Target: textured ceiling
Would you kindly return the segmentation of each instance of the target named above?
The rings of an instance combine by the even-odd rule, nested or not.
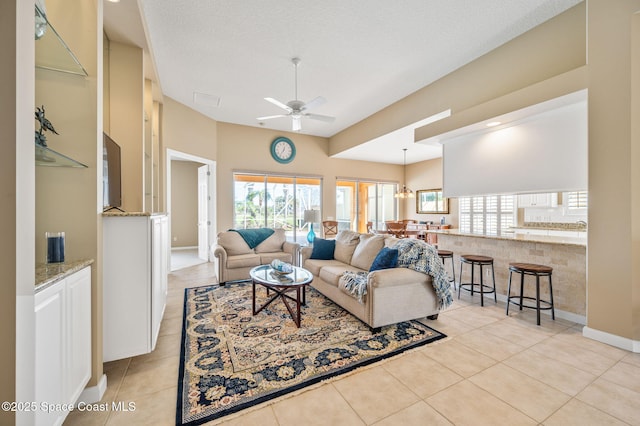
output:
[[[302,61],[298,70],[298,99],[307,102],[320,95],[328,101],[312,112],[337,117],[333,124],[303,118],[301,133],[329,137],[423,87],[580,2],[575,0],[406,0],[393,2],[386,0],[182,0],[138,0],[162,93],[218,121],[254,126],[261,126],[256,117],[279,114],[283,111],[263,98],[270,97],[286,102],[294,99],[294,69],[290,58],[299,57]],[[263,122],[262,127],[291,132],[291,118],[278,118]],[[194,92],[219,98],[219,106],[194,103]],[[402,152],[398,149],[398,155],[391,162],[402,162]]]

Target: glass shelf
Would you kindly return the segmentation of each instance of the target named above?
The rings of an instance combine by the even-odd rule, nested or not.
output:
[[[88,166],[55,151],[47,147],[45,147],[35,144],[35,158],[36,166],[61,167],[87,168]]]
[[[43,36],[35,41],[35,58],[36,68],[46,69],[85,76],[89,75],[74,54],[48,21],[44,13],[36,5],[35,8],[36,21],[40,19],[47,21],[46,30]]]

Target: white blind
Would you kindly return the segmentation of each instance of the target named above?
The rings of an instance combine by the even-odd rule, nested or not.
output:
[[[571,210],[582,209],[586,209],[588,206],[588,191],[574,191],[566,193],[567,199],[567,208]]]
[[[483,197],[462,197],[458,199],[459,205],[459,228],[463,232],[491,235],[497,235],[502,231],[514,225],[515,221],[514,200],[516,196],[510,195],[495,195]]]

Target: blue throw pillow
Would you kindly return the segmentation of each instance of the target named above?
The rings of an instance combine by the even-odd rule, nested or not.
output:
[[[335,244],[335,240],[328,240],[319,238],[315,238],[313,242],[313,249],[311,254],[310,259],[326,260],[330,260],[334,259]]]
[[[370,268],[370,272],[383,269],[395,268],[397,266],[398,258],[398,249],[383,247],[377,255],[372,264]]]

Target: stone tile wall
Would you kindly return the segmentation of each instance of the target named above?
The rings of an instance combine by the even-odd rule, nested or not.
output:
[[[557,309],[586,317],[586,247],[578,245],[557,244],[497,239],[481,236],[467,236],[438,234],[438,248],[454,251],[454,262],[457,280],[460,269],[460,254],[472,254],[490,256],[494,258],[495,277],[497,293],[506,296],[509,276],[509,262],[532,263],[546,265],[554,268],[552,273],[554,302]],[[525,295],[535,297],[535,277],[525,276]],[[541,299],[549,301],[548,279],[541,277]],[[512,295],[519,294],[519,274],[513,274]],[[462,282],[470,282],[471,265],[465,264],[463,269],[464,273]],[[449,260],[444,267],[450,272]],[[476,278],[480,269],[476,267]]]

